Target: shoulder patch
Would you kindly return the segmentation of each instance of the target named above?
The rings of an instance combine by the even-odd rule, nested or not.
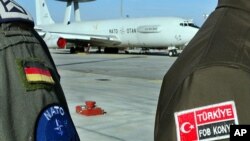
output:
[[[23,64],[23,66],[27,81],[30,83],[44,83],[53,84],[55,83],[49,70],[43,63],[36,61],[25,61]]]
[[[53,76],[52,70],[48,67],[47,68],[46,64],[40,61],[36,58],[31,58],[33,59],[25,60],[21,60],[17,59],[17,64],[19,73],[23,83],[26,88],[27,91],[31,91],[39,89],[44,89],[51,90],[53,87],[55,83]]]
[[[212,141],[229,138],[230,136],[230,125],[233,125],[238,124],[238,119],[236,111],[236,109],[234,101],[227,101],[229,102],[225,102],[197,108],[187,110],[178,112],[175,113],[175,119],[177,134],[178,141],[191,141],[189,140],[206,141]]]
[[[58,105],[51,105],[43,110],[39,117],[38,117],[36,129],[36,141],[80,141],[78,135],[71,119],[69,115],[64,109],[64,108]]]

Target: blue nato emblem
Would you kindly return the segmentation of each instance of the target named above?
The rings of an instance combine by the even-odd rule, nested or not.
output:
[[[64,108],[58,105],[53,105],[44,109],[42,113],[40,115],[38,119],[36,133],[36,141],[80,141],[78,135],[71,119],[69,115],[64,109]]]

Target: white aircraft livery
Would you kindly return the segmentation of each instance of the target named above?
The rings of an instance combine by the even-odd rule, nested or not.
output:
[[[68,47],[68,44],[74,45],[69,48],[72,53],[84,46],[90,46],[103,47],[105,52],[118,52],[119,48],[135,47],[146,48],[168,48],[171,55],[175,55],[177,52],[175,46],[182,46],[188,43],[193,37],[199,29],[193,22],[185,19],[174,17],[158,17],[136,18],[127,18],[107,20],[93,21],[81,21],[78,2],[83,2],[92,1],[94,0],[58,0],[67,2],[67,4],[64,22],[62,23],[55,23],[51,17],[47,6],[45,0],[36,0],[36,10],[37,24],[36,28],[38,32],[43,38],[49,47],[57,46],[59,48],[64,48]],[[72,2],[74,5],[75,21],[73,22],[70,21],[71,9]]]

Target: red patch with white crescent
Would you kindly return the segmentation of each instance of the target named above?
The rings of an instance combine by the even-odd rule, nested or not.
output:
[[[238,120],[234,101],[227,101],[229,102],[225,102],[197,108],[187,110],[175,113],[175,121],[177,129],[177,135],[178,141],[210,141],[224,139],[229,138],[230,132],[230,125],[233,125],[238,124]]]

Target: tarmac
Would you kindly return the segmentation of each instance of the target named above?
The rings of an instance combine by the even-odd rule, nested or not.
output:
[[[89,54],[82,53],[76,54],[70,54],[66,51],[50,50],[57,67],[58,71],[61,76],[61,82],[68,104],[73,121],[77,129],[79,135],[82,141],[154,141],[154,126],[157,103],[163,77],[167,71],[176,59],[176,57],[170,57],[165,54],[156,55],[122,54],[97,54],[93,53]],[[96,101],[97,106],[102,108],[106,112],[104,115],[92,116],[84,116],[76,113],[75,108],[78,105],[84,105],[84,102],[89,100]]]

